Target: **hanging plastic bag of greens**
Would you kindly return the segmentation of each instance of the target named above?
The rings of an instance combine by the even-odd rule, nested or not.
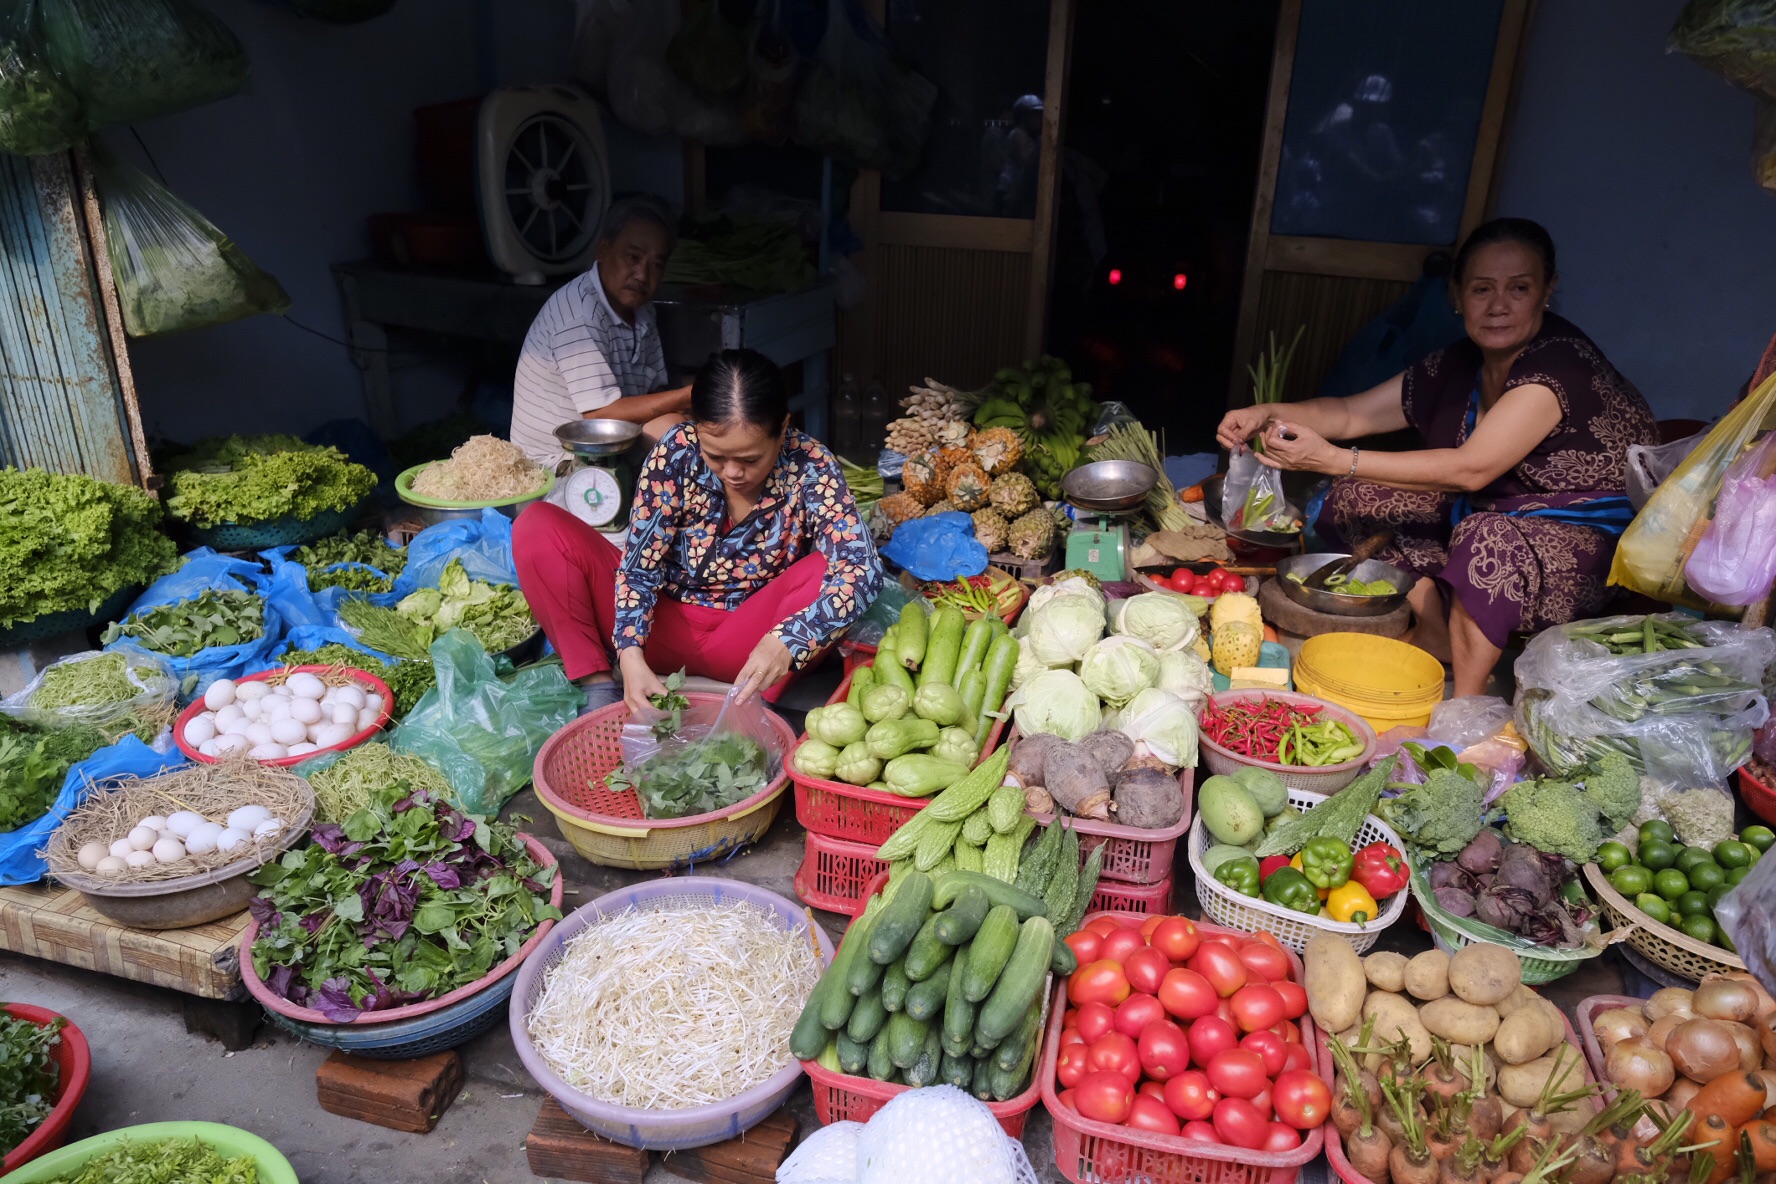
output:
[[[44,51],[40,12],[36,0],[12,0],[0,4],[0,150],[24,156],[61,153],[86,136],[86,120],[78,98],[67,82],[56,73]]]
[[[90,128],[133,122],[227,97],[245,89],[250,66],[244,46],[224,22],[189,0],[41,0],[48,58],[81,99]]]
[[[223,323],[262,313],[284,314],[291,302],[275,278],[258,267],[225,235],[191,207],[138,170],[110,154],[96,139],[93,144],[94,177],[104,216],[108,250],[126,330],[131,337],[146,337]]]
[[[290,6],[297,14],[328,23],[347,24],[364,22],[389,12],[395,4],[395,0],[289,0]]]

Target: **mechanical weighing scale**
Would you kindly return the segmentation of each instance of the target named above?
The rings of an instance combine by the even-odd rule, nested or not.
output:
[[[620,547],[626,540],[629,513],[635,479],[625,456],[640,437],[642,425],[614,419],[584,418],[559,426],[554,433],[564,449],[574,454],[573,469],[558,480],[562,503],[574,515],[600,531],[612,536],[612,542]]]
[[[1067,538],[1065,567],[1069,569],[1084,569],[1109,582],[1128,580],[1129,533],[1127,519],[1137,512],[1160,475],[1151,467],[1134,461],[1110,460],[1086,464],[1067,473],[1062,482],[1062,493],[1067,502],[1081,512]]]

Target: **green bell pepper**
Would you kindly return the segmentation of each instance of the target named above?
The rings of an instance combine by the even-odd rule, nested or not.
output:
[[[1263,883],[1263,898],[1270,903],[1295,911],[1316,915],[1322,910],[1316,887],[1303,873],[1291,867],[1283,867],[1273,872]]]
[[[1321,836],[1309,840],[1301,850],[1301,871],[1314,887],[1329,889],[1340,887],[1349,881],[1354,867],[1354,854],[1347,843],[1333,836]]]
[[[1219,863],[1212,874],[1216,881],[1248,897],[1260,897],[1260,868],[1258,860],[1250,854],[1231,858]]]

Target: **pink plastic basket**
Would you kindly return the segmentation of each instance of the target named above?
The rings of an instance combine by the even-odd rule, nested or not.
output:
[[[875,857],[876,846],[866,844],[855,844],[809,832],[805,838],[805,857],[794,877],[794,886],[797,896],[810,907],[853,916],[867,897],[866,890],[876,878],[886,876],[887,863]]]
[[[1605,1073],[1605,1055],[1593,1026],[1597,1016],[1605,1011],[1621,1007],[1642,1012],[1647,1001],[1636,997],[1613,995],[1595,995],[1581,1000],[1574,1009],[1578,1021],[1577,1030],[1591,1074],[1599,1081],[1609,1083]],[[1569,1030],[1573,1026],[1569,1020]]]
[[[1327,1139],[1322,1128],[1307,1132],[1301,1146],[1288,1152],[1271,1153],[1184,1139],[1086,1119],[1060,1102],[1055,1083],[1065,1011],[1061,985],[1051,1015],[1038,1077],[1044,1103],[1052,1118],[1056,1166],[1072,1184],[1268,1184],[1289,1184],[1297,1178],[1301,1167],[1318,1156]],[[1308,1014],[1300,1019],[1301,1037],[1329,1079],[1330,1065],[1324,1040]],[[1083,926],[1103,916],[1138,925],[1141,915],[1109,912],[1086,915]],[[1205,922],[1196,923],[1203,934],[1225,934],[1243,940],[1248,936]],[[1299,982],[1304,974],[1300,959],[1287,951],[1293,980]]]
[[[844,675],[849,676],[856,668],[872,663],[878,649],[877,645],[846,640],[839,643],[839,648],[842,656]]]
[[[280,667],[244,676],[236,682],[269,682],[279,686],[295,673],[308,673],[323,677],[342,675],[355,682],[368,692],[374,692],[382,696],[383,706],[373,727],[360,730],[340,744],[295,756],[262,760],[260,764],[271,767],[290,767],[324,754],[348,750],[366,741],[387,725],[392,716],[394,697],[386,683],[370,673],[346,667],[319,665],[304,665],[293,667]],[[217,763],[218,758],[201,754],[184,740],[186,724],[207,709],[201,697],[182,711],[173,727],[174,742],[184,755],[195,762],[209,764]]]
[[[391,1009],[362,1013],[352,1021],[352,1025],[372,1025],[416,1018],[442,1009],[476,994],[516,970],[557,923],[552,920],[544,920],[514,955],[497,965],[481,978],[436,998]],[[308,1024],[337,1026],[337,1022],[316,1010],[296,1005],[273,993],[256,972],[250,951],[260,928],[257,919],[250,919],[239,940],[240,966],[243,983],[254,999],[277,1014]],[[556,867],[557,860],[542,843],[521,831],[519,836],[534,859],[544,867]],[[564,881],[558,874],[551,887],[550,903],[559,909],[564,899]]]
[[[92,1066],[91,1050],[83,1032],[70,1019],[59,1032],[60,1041],[48,1054],[59,1069],[51,1111],[24,1139],[0,1158],[0,1174],[8,1173],[63,1145],[72,1118],[90,1083]],[[0,1004],[0,1010],[15,1019],[23,1020],[42,1027],[66,1018],[51,1010],[23,1003]]]
[[[1202,762],[1213,775],[1231,775],[1244,767],[1262,768],[1278,774],[1287,787],[1330,795],[1354,781],[1365,768],[1378,743],[1374,729],[1358,715],[1340,706],[1315,697],[1291,692],[1260,690],[1221,692],[1210,697],[1210,702],[1220,707],[1260,699],[1280,700],[1291,705],[1322,707],[1321,718],[1329,718],[1344,724],[1356,739],[1364,744],[1364,753],[1355,760],[1327,766],[1296,766],[1258,760],[1234,752],[1203,735],[1199,740]]]
[[[1105,911],[1135,913],[1149,916],[1171,912],[1174,882],[1169,877],[1157,883],[1140,885],[1101,878],[1088,906],[1092,912]]]

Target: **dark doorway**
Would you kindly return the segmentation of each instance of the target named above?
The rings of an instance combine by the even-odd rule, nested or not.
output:
[[[1212,450],[1214,429],[1225,406],[1277,18],[1275,3],[1179,4],[1172,0],[1120,0],[1077,7],[1064,135],[1065,153],[1048,334],[1051,351],[1069,360],[1076,374],[1092,382],[1098,398],[1124,401],[1150,428],[1163,429],[1168,453]]]

